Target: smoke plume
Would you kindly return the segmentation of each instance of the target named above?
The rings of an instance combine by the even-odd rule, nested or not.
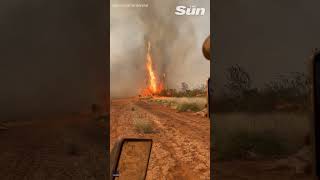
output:
[[[165,74],[165,86],[168,88],[179,88],[182,81],[186,82],[192,87],[198,86],[204,84],[209,75],[209,62],[204,59],[201,50],[202,44],[205,38],[209,35],[210,29],[210,25],[209,18],[210,14],[209,5],[210,0],[196,1],[173,1],[169,0],[161,1],[157,1],[153,0],[145,1],[138,0],[134,1],[120,1],[111,0],[111,7],[111,71],[111,97],[118,97],[133,96],[138,94],[140,90],[146,86],[145,56],[146,52],[146,45],[149,40],[151,44],[151,52],[157,73],[161,79]],[[193,5],[206,8],[206,12],[204,16],[176,16],[174,12],[177,5],[182,5],[186,6]],[[147,4],[147,7],[125,7],[133,4]]]

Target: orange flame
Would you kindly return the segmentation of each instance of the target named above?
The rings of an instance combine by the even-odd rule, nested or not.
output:
[[[146,68],[148,76],[148,80],[147,78],[148,83],[148,87],[144,90],[143,89],[142,95],[146,95],[144,96],[159,94],[163,89],[163,85],[159,80],[155,71],[154,68],[153,62],[151,54],[151,45],[149,41],[148,44],[146,58]]]
[[[157,81],[154,70],[153,69],[153,64],[151,55],[150,50],[151,50],[151,46],[150,42],[148,42],[148,46],[147,57],[146,56],[147,61],[146,65],[148,74],[149,76],[149,89],[150,89],[152,93],[156,93],[157,91]]]

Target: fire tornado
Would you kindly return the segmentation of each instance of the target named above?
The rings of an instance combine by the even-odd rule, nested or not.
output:
[[[151,44],[149,40],[147,48],[146,61],[147,79],[147,88],[143,90],[142,95],[146,96],[158,94],[163,90],[163,86],[162,82],[159,81],[158,76],[154,68],[154,65],[151,53]]]

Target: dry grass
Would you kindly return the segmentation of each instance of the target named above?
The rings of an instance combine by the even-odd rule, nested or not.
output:
[[[153,133],[153,128],[152,123],[147,120],[141,118],[139,119],[135,119],[133,123],[134,123],[134,127],[137,132],[146,134],[151,133]]]
[[[176,109],[182,106],[186,106],[186,104],[193,104],[193,106],[197,106],[199,110],[204,109],[206,105],[207,101],[206,97],[156,97],[152,99],[151,100],[151,101],[156,102],[160,104],[166,105],[174,109]]]
[[[201,110],[199,106],[195,103],[182,103],[184,104],[179,104],[177,107],[178,112],[189,112],[187,111],[197,112]]]

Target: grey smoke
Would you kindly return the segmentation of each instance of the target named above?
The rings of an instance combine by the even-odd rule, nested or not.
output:
[[[134,1],[130,0],[120,2],[115,0],[111,0],[111,5],[111,68],[111,97],[118,97],[133,96],[138,94],[140,89],[145,87],[145,63],[146,45],[147,41],[151,41],[152,55],[159,76],[166,75],[166,86],[170,88],[179,88],[182,82],[187,82],[191,87],[195,87],[205,83],[209,75],[209,62],[205,60],[201,51],[201,47],[204,40],[210,33],[210,8],[210,0],[194,1],[173,1],[169,0],[163,1],[157,1],[153,0],[145,1],[138,0]],[[206,7],[206,12],[205,16],[176,16],[174,13],[176,5],[192,5],[200,7]],[[141,4],[145,3],[149,6],[145,8],[112,7],[117,4],[129,4],[133,4],[137,3]]]

